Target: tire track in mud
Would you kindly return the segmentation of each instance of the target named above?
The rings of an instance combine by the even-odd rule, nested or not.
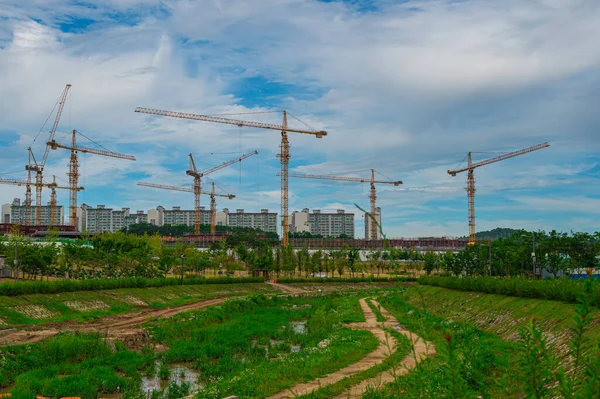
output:
[[[293,387],[268,397],[267,399],[289,399],[308,394],[346,378],[380,364],[395,351],[397,344],[396,339],[384,330],[399,325],[397,319],[375,301],[373,301],[387,321],[378,323],[375,315],[367,303],[365,298],[361,298],[359,302],[365,317],[366,322],[352,323],[345,325],[350,328],[368,330],[379,340],[379,346],[359,361],[320,378],[307,382],[297,384]],[[409,338],[413,344],[414,351],[401,361],[399,370],[396,370],[396,376],[407,373],[419,363],[424,358],[435,354],[435,349],[433,345],[427,343],[418,336],[402,328],[399,332]],[[365,380],[342,393],[335,398],[357,398],[362,397],[362,393],[370,386],[376,386],[393,381],[395,376],[387,369],[373,378]]]

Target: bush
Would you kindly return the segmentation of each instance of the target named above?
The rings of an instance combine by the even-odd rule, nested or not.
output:
[[[300,283],[304,282],[331,283],[339,283],[341,282],[346,283],[369,282],[415,282],[419,279],[412,277],[392,277],[388,278],[382,277],[369,277],[361,278],[355,277],[357,278],[283,278],[277,279],[277,283]]]
[[[584,282],[575,280],[564,279],[542,280],[530,280],[522,278],[466,277],[467,278],[451,277],[423,276],[418,279],[419,284],[436,286],[464,291],[472,291],[486,293],[519,297],[534,298],[563,301],[570,303],[576,303],[578,297],[584,289]],[[596,281],[593,284],[593,296],[592,303],[596,306],[600,306],[600,282]]]
[[[177,285],[181,284],[181,278],[125,278],[121,279],[101,279],[79,280],[68,280],[48,282],[21,282],[0,284],[0,296],[16,296],[30,294],[51,294],[64,292],[87,291],[91,291],[124,288],[141,288],[160,287]],[[184,278],[184,285],[222,284],[243,283],[257,283],[264,282],[263,278],[258,277],[240,278],[227,277],[211,278],[200,277],[196,278]]]

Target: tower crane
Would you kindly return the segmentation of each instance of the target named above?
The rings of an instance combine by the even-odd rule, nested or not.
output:
[[[545,142],[540,144],[516,151],[503,154],[503,155],[475,163],[472,162],[472,152],[467,153],[467,167],[455,170],[448,170],[448,174],[455,176],[459,173],[468,171],[467,180],[468,206],[469,210],[469,244],[474,244],[476,241],[475,216],[474,202],[475,194],[475,188],[474,169],[483,166],[511,158],[539,150],[550,146],[549,142]]]
[[[155,188],[168,190],[194,193],[195,199],[202,194],[211,196],[210,222],[211,228],[211,234],[216,234],[216,204],[215,197],[225,197],[231,200],[231,199],[235,198],[235,195],[229,194],[223,194],[215,193],[214,188],[214,181],[212,184],[212,192],[197,190],[195,185],[191,188],[187,187],[173,186],[142,182],[138,182],[137,185],[139,186]],[[196,217],[194,225],[196,235],[199,235],[200,222],[199,210],[200,212],[199,201],[195,201],[198,205],[195,209],[195,215]]]
[[[279,157],[281,166],[281,190],[282,244],[285,248],[288,244],[289,221],[288,208],[288,168],[290,156],[290,146],[288,138],[288,133],[297,133],[314,135],[315,137],[320,138],[327,135],[326,131],[294,129],[288,127],[287,118],[288,111],[282,111],[283,115],[283,122],[281,125],[226,118],[222,116],[214,115],[203,115],[146,108],[137,107],[135,111],[140,113],[186,119],[218,123],[233,125],[241,127],[245,126],[250,127],[281,131],[281,140]]]
[[[195,235],[200,235],[200,200],[201,182],[201,178],[206,175],[217,171],[238,162],[240,162],[249,157],[259,153],[255,150],[239,157],[223,163],[222,164],[200,173],[197,169],[194,160],[193,155],[189,153],[190,160],[189,167],[186,173],[194,178],[194,185],[193,185],[195,192],[195,216],[194,231]]]
[[[51,188],[50,215],[50,226],[58,225],[57,208],[56,189],[71,189],[71,187],[65,186],[59,186],[56,182],[56,176],[53,176],[53,183],[42,183],[43,187]],[[12,185],[21,186],[28,186],[30,182],[26,180],[8,179],[0,178],[0,184]],[[81,191],[85,188],[81,187],[76,187],[76,191]],[[28,216],[26,207],[26,212],[25,216],[26,220]]]
[[[31,209],[31,172],[36,172],[36,178],[35,184],[36,190],[36,215],[35,219],[37,224],[41,224],[42,189],[43,185],[43,172],[49,153],[49,146],[46,145],[45,151],[39,165],[33,157],[34,164],[31,163],[31,158],[33,154],[31,147],[28,148],[30,156],[30,161],[25,167],[28,172],[28,182],[25,202],[26,210],[26,221]],[[58,103],[58,108],[53,125],[49,133],[49,141],[53,141],[66,101],[69,89],[70,89],[71,85],[67,83]]]
[[[59,148],[66,149],[71,151],[68,176],[69,176],[70,196],[70,225],[77,228],[77,195],[79,190],[77,188],[79,176],[79,165],[77,155],[78,152],[94,154],[109,157],[134,161],[137,159],[134,156],[112,152],[112,151],[83,147],[77,145],[76,137],[78,132],[77,130],[73,130],[71,144],[70,146],[61,144],[53,140],[47,142],[47,147],[55,150]]]
[[[376,201],[376,191],[375,184],[390,184],[397,186],[404,183],[401,181],[383,181],[375,180],[375,170],[371,168],[371,178],[344,177],[327,175],[303,174],[289,174],[290,177],[298,178],[315,179],[328,180],[341,181],[366,183],[370,183],[370,196],[371,214],[373,218],[375,217],[377,212]],[[373,240],[377,239],[377,225],[373,220],[370,222],[369,239]]]

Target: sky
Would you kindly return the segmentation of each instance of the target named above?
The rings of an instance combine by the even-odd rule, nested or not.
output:
[[[600,3],[596,0],[349,0],[345,1],[267,0],[0,0],[0,177],[24,179],[28,146],[40,159],[54,118],[52,112],[66,84],[72,84],[55,139],[65,143],[74,128],[95,142],[80,138],[79,144],[137,156],[134,162],[80,153],[80,203],[146,211],[157,206],[193,208],[191,194],[135,186],[140,181],[189,187],[188,154],[192,153],[201,171],[256,149],[259,154],[204,178],[204,189],[214,180],[220,192],[237,195],[233,200],[218,198],[217,208],[280,211],[279,153],[280,132],[146,115],[134,112],[136,106],[202,114],[237,114],[233,118],[282,124],[281,109],[290,111],[289,126],[328,131],[323,139],[290,132],[290,172],[360,177],[369,177],[372,167],[380,180],[403,180],[403,186],[378,185],[377,198],[383,217],[383,228],[389,237],[463,236],[468,234],[466,175],[449,176],[447,170],[464,166],[468,151],[475,162],[547,141],[549,148],[475,169],[477,230],[499,227],[589,232],[600,231]],[[290,178],[290,212],[304,208],[355,212],[357,237],[364,232],[362,215],[355,205],[369,208],[369,184]],[[45,170],[46,180],[67,184],[68,151],[50,151]],[[24,197],[23,187],[0,185],[0,204]],[[58,203],[68,205],[68,193],[61,189]],[[44,204],[51,193],[44,191]]]

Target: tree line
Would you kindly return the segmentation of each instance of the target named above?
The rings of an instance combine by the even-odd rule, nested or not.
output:
[[[593,234],[580,232],[562,233],[556,231],[546,232],[528,232],[521,230],[507,237],[484,243],[479,242],[466,248],[462,251],[457,253],[450,251],[443,253],[426,252],[423,256],[423,269],[429,274],[435,271],[455,275],[532,276],[534,272],[538,276],[544,271],[555,277],[566,276],[574,273],[583,274],[584,270],[597,268],[600,264],[600,235],[599,231]]]
[[[7,267],[15,269],[15,260],[20,279],[48,278],[52,276],[73,279],[139,277],[154,278],[181,273],[182,265],[184,274],[193,276],[232,275],[239,271],[250,273],[257,270],[265,270],[278,277],[342,276],[359,277],[365,275],[396,274],[415,275],[420,272],[457,275],[532,276],[534,260],[532,254],[535,242],[535,260],[538,272],[543,269],[555,276],[564,276],[579,270],[598,267],[600,250],[600,233],[519,232],[509,237],[470,246],[459,252],[448,251],[444,253],[417,250],[413,248],[392,248],[366,252],[363,260],[358,249],[346,247],[335,251],[282,248],[278,243],[249,229],[225,236],[212,244],[208,250],[200,250],[181,241],[168,246],[160,235],[138,235],[121,232],[96,234],[89,240],[68,240],[60,244],[51,238],[47,243],[36,243],[24,237],[13,235],[0,240],[0,255],[5,255]]]

